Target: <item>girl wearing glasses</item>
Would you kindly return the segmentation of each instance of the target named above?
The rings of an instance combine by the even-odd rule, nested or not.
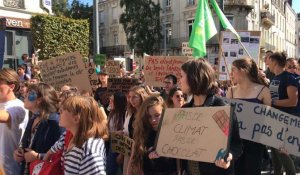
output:
[[[285,70],[290,73],[295,74],[297,74],[297,69],[298,68],[297,64],[298,66],[297,61],[295,58],[288,58],[286,61],[286,63]]]
[[[184,95],[182,91],[179,87],[175,87],[173,88],[169,91],[169,95],[166,102],[168,107],[171,108],[180,108],[184,105],[185,101]]]
[[[60,137],[62,130],[59,126],[58,121],[59,117],[58,113],[57,115],[59,98],[54,88],[46,83],[42,83],[29,86],[28,91],[24,99],[24,107],[33,113],[33,114],[28,123],[24,134],[21,141],[19,148],[14,151],[14,159],[18,162],[22,162],[22,169],[21,174],[29,174],[29,163],[35,160],[42,159],[44,154],[48,151],[51,147]]]

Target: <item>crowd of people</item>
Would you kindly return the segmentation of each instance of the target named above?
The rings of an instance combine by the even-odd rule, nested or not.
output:
[[[0,69],[0,174],[12,175],[31,174],[31,164],[38,160],[49,161],[56,153],[61,152],[61,160],[64,174],[151,175],[179,175],[183,174],[194,175],[261,175],[263,161],[266,157],[267,146],[240,138],[237,117],[233,115],[232,128],[229,151],[226,156],[217,160],[213,163],[201,162],[162,157],[155,151],[155,142],[158,131],[158,125],[164,109],[169,108],[189,108],[228,105],[222,97],[237,99],[255,103],[268,105],[290,114],[300,117],[299,84],[300,61],[293,58],[289,58],[283,53],[268,51],[265,57],[267,69],[264,73],[253,60],[249,58],[235,60],[232,64],[231,71],[232,85],[218,83],[215,69],[204,59],[192,60],[188,61],[181,66],[181,76],[179,80],[172,74],[165,76],[163,89],[159,89],[147,86],[142,82],[137,86],[131,87],[127,93],[117,92],[112,94],[108,90],[108,80],[109,76],[105,70],[98,72],[99,86],[93,93],[82,91],[73,85],[66,84],[58,91],[43,81],[38,66],[20,65],[16,71],[6,68]],[[284,171],[289,175],[296,175],[295,157],[290,155],[285,149],[270,148],[271,152],[272,165],[275,175],[280,175]],[[134,140],[130,156],[117,153],[111,149],[110,136],[114,132],[124,135]],[[122,75],[127,74],[122,71]]]

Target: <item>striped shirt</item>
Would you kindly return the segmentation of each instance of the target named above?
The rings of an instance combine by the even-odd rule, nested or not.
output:
[[[83,145],[81,148],[79,148],[75,146],[68,151],[64,150],[63,154],[62,159],[64,166],[64,174],[67,175],[97,175],[106,175],[105,166],[106,166],[106,162],[105,147],[103,139],[99,138],[89,138]],[[66,132],[64,132],[64,133],[56,143],[51,147],[51,151],[55,153],[56,151],[61,150],[63,149]]]

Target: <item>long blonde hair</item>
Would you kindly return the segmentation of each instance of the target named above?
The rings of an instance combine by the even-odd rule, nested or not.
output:
[[[61,108],[64,110],[66,110],[74,115],[79,115],[79,126],[77,132],[74,136],[73,144],[80,148],[83,144],[85,142],[90,138],[101,138],[105,140],[109,139],[108,138],[108,133],[107,122],[106,118],[102,113],[99,107],[98,108],[98,103],[91,97],[75,96],[71,96],[64,101]]]
[[[128,92],[129,95],[129,92],[132,92],[139,95],[140,97],[142,102],[149,96],[145,89],[143,87],[137,86],[133,86],[133,88],[132,86]],[[133,113],[137,112],[135,108],[133,107],[129,101],[127,103],[127,110],[128,114],[132,115]]]
[[[151,107],[159,105],[161,105],[164,109],[166,106],[162,97],[158,96],[150,96],[143,102],[140,108],[137,113],[136,118],[133,124],[134,129],[133,138],[135,142],[134,147],[134,153],[132,161],[132,168],[134,172],[139,172],[142,170],[143,164],[143,156],[146,151],[145,145],[148,139],[149,139],[149,135],[152,130],[152,127],[150,123],[149,118],[150,116],[148,111]]]

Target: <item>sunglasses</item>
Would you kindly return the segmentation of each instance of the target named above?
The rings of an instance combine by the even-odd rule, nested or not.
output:
[[[288,69],[297,69],[297,67],[295,66],[288,66]]]

